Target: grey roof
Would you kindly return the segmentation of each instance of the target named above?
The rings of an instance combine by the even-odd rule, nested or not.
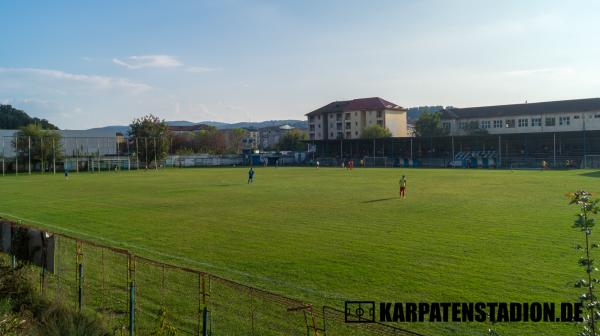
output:
[[[580,99],[556,101],[503,105],[489,106],[462,108],[450,108],[442,110],[442,119],[480,118],[493,117],[501,117],[523,115],[538,115],[554,113],[565,113],[595,111],[600,111],[600,98],[589,98],[587,99]]]

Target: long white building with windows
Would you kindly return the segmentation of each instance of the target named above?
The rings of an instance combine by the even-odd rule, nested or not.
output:
[[[600,130],[600,98],[591,98],[589,99],[581,99],[545,102],[463,108],[447,108],[442,111],[441,121],[443,127],[449,130],[449,135],[466,135],[474,128],[485,130],[490,134],[534,133],[545,132],[588,131]]]

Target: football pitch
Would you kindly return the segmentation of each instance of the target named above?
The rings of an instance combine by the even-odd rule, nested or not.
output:
[[[282,168],[257,168],[254,183],[248,186],[246,168],[216,168],[212,169],[170,169],[155,171],[85,173],[71,174],[68,181],[62,175],[0,176],[0,216],[19,219],[26,223],[128,249],[143,256],[207,271],[233,280],[319,305],[327,304],[342,310],[345,299],[386,302],[575,302],[581,290],[573,287],[575,281],[585,275],[577,263],[580,252],[574,249],[584,236],[570,227],[577,209],[569,206],[566,193],[580,189],[600,193],[600,172],[580,170],[564,171],[547,171],[400,169]],[[491,325],[479,323],[422,323],[399,323],[404,328],[431,335],[483,335]],[[579,329],[572,323],[507,323],[494,326],[502,335],[573,334]],[[403,172],[407,177],[407,194],[405,200],[398,199],[398,179]]]

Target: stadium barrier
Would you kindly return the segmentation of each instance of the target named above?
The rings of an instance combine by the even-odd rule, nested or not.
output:
[[[354,335],[396,335],[417,336],[421,334],[379,323],[345,323],[343,311],[326,306],[320,310],[305,302],[236,282],[210,273],[157,261],[134,254],[130,251],[98,243],[13,222],[0,218],[0,224],[3,228],[10,227],[9,232],[24,229],[44,233],[46,237],[52,237],[54,257],[52,267],[27,265],[33,276],[39,277],[39,292],[46,297],[82,311],[100,313],[104,316],[115,335],[147,335],[155,332],[161,321],[177,330],[180,335],[327,335],[331,336]],[[1,242],[6,240],[6,229],[0,230]]]

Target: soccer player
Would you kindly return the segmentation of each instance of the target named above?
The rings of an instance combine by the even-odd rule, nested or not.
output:
[[[316,164],[316,168],[318,169],[320,167],[320,163],[317,159]]]
[[[546,170],[548,169],[548,165],[547,161],[543,160],[542,163],[542,170]]]
[[[406,175],[402,175],[401,179],[400,177],[399,185],[400,189],[399,190],[399,195],[401,199],[404,199],[405,197],[405,191],[407,182],[405,176]]]
[[[253,183],[253,181],[254,171],[252,167],[251,167],[249,171],[248,172],[248,184]]]
[[[66,168],[64,169],[64,173],[65,179],[69,180],[68,179],[68,169]]]

